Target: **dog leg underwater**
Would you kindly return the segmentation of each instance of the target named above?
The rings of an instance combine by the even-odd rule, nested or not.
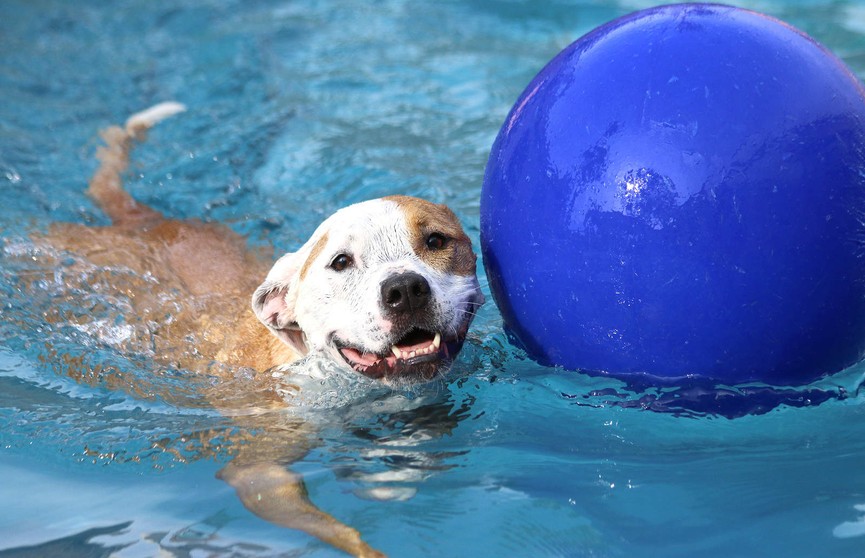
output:
[[[362,558],[384,558],[384,554],[372,548],[362,540],[358,531],[344,524],[318,508],[309,500],[306,488],[301,477],[277,463],[263,463],[244,465],[237,465],[232,461],[217,473],[218,477],[235,488],[237,494],[244,506],[256,515],[274,524],[302,531],[350,554]]]

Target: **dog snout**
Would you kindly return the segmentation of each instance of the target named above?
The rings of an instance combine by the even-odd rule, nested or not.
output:
[[[394,315],[405,314],[419,310],[427,306],[431,297],[431,290],[428,281],[418,273],[408,272],[392,276],[381,283],[381,300],[384,310],[388,313]]]

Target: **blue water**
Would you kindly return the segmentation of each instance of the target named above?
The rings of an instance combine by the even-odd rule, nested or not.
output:
[[[275,527],[245,511],[229,486],[213,477],[233,452],[233,423],[207,406],[183,371],[157,370],[145,355],[128,354],[106,345],[91,332],[44,319],[51,310],[98,315],[105,301],[90,293],[70,293],[41,268],[31,235],[55,222],[106,223],[82,190],[95,165],[96,130],[158,101],[174,98],[189,105],[189,112],[157,129],[137,152],[127,186],[143,201],[174,217],[194,217],[226,223],[256,245],[294,250],[326,215],[351,202],[394,193],[417,195],[448,204],[460,215],[477,247],[479,190],[488,150],[511,104],[531,77],[560,49],[596,25],[650,4],[641,0],[565,2],[469,1],[464,2],[208,1],[28,2],[0,2],[0,497],[0,557],[49,556],[337,556],[341,553],[304,534]],[[393,556],[865,556],[865,396],[857,392],[865,370],[861,365],[739,417],[694,406],[683,409],[662,391],[634,392],[611,380],[538,367],[508,345],[492,302],[481,311],[449,383],[408,394],[384,394],[347,406],[337,397],[323,402],[318,412],[320,444],[296,465],[317,505],[360,531],[371,545]],[[865,77],[865,7],[854,1],[737,2],[785,19],[820,40]],[[24,294],[33,281],[46,295],[35,299]],[[66,358],[45,355],[46,339]],[[78,375],[75,358],[94,369]]]

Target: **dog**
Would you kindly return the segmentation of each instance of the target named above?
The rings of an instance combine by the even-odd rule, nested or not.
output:
[[[350,205],[325,220],[296,252],[284,254],[271,265],[226,226],[192,220],[172,220],[134,199],[121,184],[133,148],[155,124],[186,109],[178,103],[163,103],[131,116],[123,127],[113,126],[100,133],[105,144],[96,151],[100,164],[86,191],[111,220],[111,226],[92,227],[78,224],[57,224],[40,240],[58,254],[70,254],[82,265],[108,273],[88,273],[78,287],[123,293],[124,306],[119,311],[136,332],[123,339],[121,349],[152,355],[155,362],[221,379],[205,394],[216,408],[233,416],[246,416],[244,424],[260,431],[218,475],[235,488],[244,506],[267,521],[305,531],[355,556],[381,556],[361,539],[359,533],[312,505],[301,480],[284,465],[301,458],[309,449],[309,426],[297,421],[273,427],[268,414],[238,411],[239,405],[257,409],[285,405],[271,388],[254,391],[253,395],[225,393],[238,370],[251,371],[264,387],[275,383],[274,375],[306,355],[318,355],[337,364],[345,373],[356,374],[396,389],[444,377],[463,344],[474,315],[484,300],[476,275],[476,257],[470,241],[451,209],[413,197],[393,196]],[[88,317],[75,317],[84,328]],[[54,316],[54,320],[70,320],[70,316]]]

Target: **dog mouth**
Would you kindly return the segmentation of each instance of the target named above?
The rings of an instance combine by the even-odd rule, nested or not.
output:
[[[386,354],[370,352],[337,341],[337,347],[344,360],[354,370],[372,379],[388,380],[397,378],[415,381],[429,381],[444,371],[462,346],[462,337],[444,338],[441,333],[417,328],[413,328],[395,342]]]

